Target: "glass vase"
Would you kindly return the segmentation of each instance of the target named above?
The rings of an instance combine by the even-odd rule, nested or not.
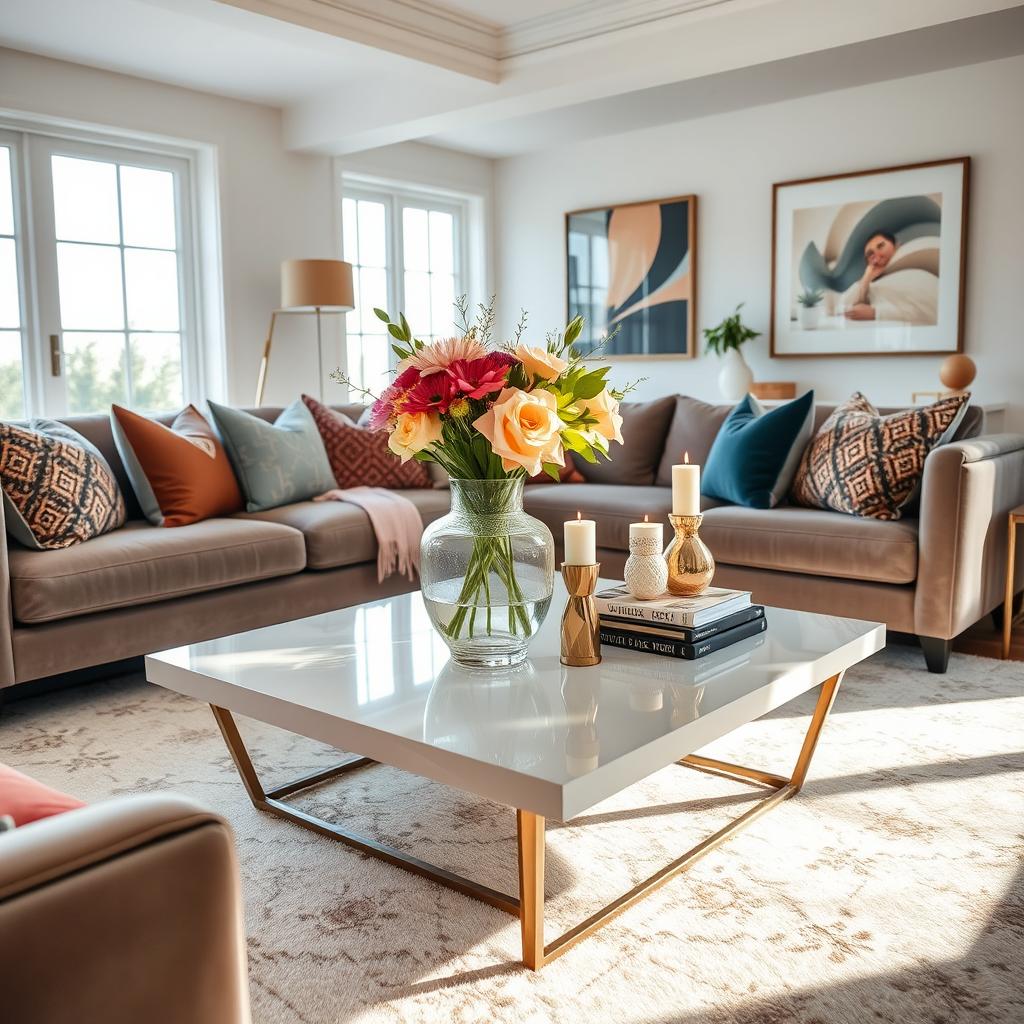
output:
[[[451,512],[426,528],[422,537],[420,574],[423,597],[431,621],[448,646],[455,662],[469,667],[495,667],[515,665],[526,657],[529,641],[536,634],[549,609],[554,585],[554,542],[546,525],[523,511],[523,478],[495,480],[451,480]]]

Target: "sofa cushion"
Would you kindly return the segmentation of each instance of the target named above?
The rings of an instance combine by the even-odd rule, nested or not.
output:
[[[13,819],[15,826],[19,827],[41,819],[86,806],[83,802],[48,786],[7,765],[0,763],[0,817],[9,817]]]
[[[11,549],[9,558],[14,619],[26,624],[47,622],[98,611],[163,600],[299,572],[305,567],[305,550],[302,536],[297,531],[276,524],[227,519],[212,519],[171,530],[163,529],[141,521],[131,522],[121,529],[65,550],[41,552]]]
[[[244,513],[235,518],[289,526],[301,533],[305,539],[307,567],[311,569],[327,569],[373,561],[377,558],[378,546],[369,518],[363,510],[352,503],[334,501],[314,502],[297,503],[256,513]],[[450,507],[450,491],[435,489],[402,490],[402,496],[416,505],[425,525],[446,514]]]
[[[917,575],[918,547],[918,522],[913,519],[891,522],[847,516],[834,512],[787,506],[770,509],[751,509],[738,506],[721,506],[706,511],[700,533],[717,562],[764,569],[896,584],[912,583]]]
[[[611,462],[599,456],[596,464],[587,463],[581,456],[573,455],[573,462],[589,483],[647,486],[654,483],[657,468],[662,457],[666,435],[675,407],[675,396],[668,396],[651,402],[622,402],[619,410],[623,420],[621,428],[622,445],[612,445],[610,449]]]
[[[661,486],[671,487],[672,465],[684,463],[684,454],[688,453],[690,462],[699,465],[705,465],[712,446],[722,424],[731,411],[729,405],[712,405],[688,396],[676,395],[675,407],[656,478],[656,483]]]
[[[272,424],[255,415],[210,401],[208,405],[246,499],[246,511],[255,512],[311,498],[334,488],[336,484],[327,455],[313,416],[301,400],[296,400],[281,413]]]

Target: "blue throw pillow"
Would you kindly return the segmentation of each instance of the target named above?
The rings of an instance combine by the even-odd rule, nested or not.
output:
[[[705,496],[753,508],[772,508],[779,504],[787,494],[805,448],[813,436],[814,418],[814,391],[808,393],[778,408],[766,409],[751,395],[746,396],[729,414],[715,439],[702,474],[702,492]]]
[[[297,400],[284,410],[273,424],[240,410],[210,402],[208,406],[246,500],[246,511],[256,512],[311,498],[336,487],[336,482],[318,429],[311,413],[301,400]]]

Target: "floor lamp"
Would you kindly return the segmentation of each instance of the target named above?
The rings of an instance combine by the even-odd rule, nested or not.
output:
[[[288,260],[281,263],[281,306],[272,313],[259,369],[255,401],[257,408],[262,404],[269,364],[276,319],[283,315],[315,315],[319,397],[323,399],[323,362],[321,324],[321,314],[343,314],[354,309],[353,277],[351,264],[340,260],[315,259],[311,260]]]

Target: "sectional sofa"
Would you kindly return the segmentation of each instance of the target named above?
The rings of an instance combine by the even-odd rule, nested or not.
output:
[[[150,525],[143,517],[115,448],[107,416],[86,416],[64,420],[100,448],[114,469],[129,508],[125,527],[63,551],[30,551],[8,538],[0,550],[0,688],[358,603],[411,588],[403,576],[377,583],[375,538],[364,512],[351,504],[307,502],[170,529]],[[707,502],[702,535],[718,561],[716,584],[751,589],[760,603],[884,621],[890,629],[919,635],[929,669],[944,672],[953,637],[999,605],[1003,595],[1008,510],[1024,502],[1024,435],[983,435],[982,413],[973,408],[963,422],[956,440],[934,451],[927,459],[918,513],[892,523],[791,506],[762,511]],[[687,449],[693,462],[703,462],[728,409],[683,396],[624,406],[626,444],[613,463],[583,469],[588,482],[527,486],[525,506],[561,539],[561,523],[581,510],[597,521],[599,556],[605,576],[619,576],[628,552],[628,525],[644,515],[663,520],[671,507],[670,468]],[[404,491],[427,524],[448,511],[447,489]],[[270,421],[281,409],[249,410]],[[337,407],[356,419],[362,406]],[[821,405],[816,411],[819,424],[831,410]]]

